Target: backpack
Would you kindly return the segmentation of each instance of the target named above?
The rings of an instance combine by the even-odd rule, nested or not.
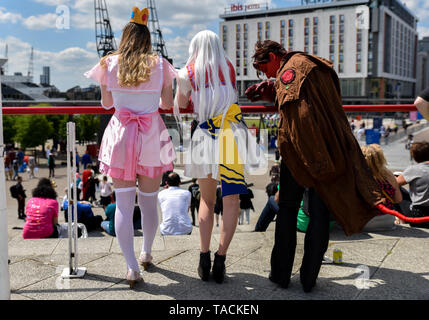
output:
[[[10,187],[10,191],[12,198],[18,198],[18,194],[17,185],[13,185]]]

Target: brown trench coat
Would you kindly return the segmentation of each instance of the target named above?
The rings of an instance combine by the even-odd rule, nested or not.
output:
[[[342,106],[339,80],[330,62],[322,58],[305,54],[301,52],[290,52],[284,58],[278,72],[275,85],[276,91],[276,104],[279,109],[280,118],[279,127],[279,142],[280,152],[282,157],[298,184],[307,187],[312,187],[316,190],[347,235],[361,232],[366,223],[380,212],[373,206],[382,202],[381,191],[373,177],[362,153],[360,147],[353,134]]]

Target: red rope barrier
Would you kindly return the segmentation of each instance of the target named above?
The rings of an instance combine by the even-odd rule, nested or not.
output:
[[[113,109],[107,110],[99,106],[56,106],[34,107],[2,107],[3,114],[8,115],[39,114],[112,114],[116,111]],[[417,111],[416,106],[412,104],[405,104],[399,105],[344,105],[343,107],[345,112],[400,112]],[[247,114],[258,113],[275,113],[279,110],[274,106],[241,106],[242,112]],[[180,110],[182,114],[192,114],[192,109],[190,108]],[[167,110],[159,109],[159,112],[163,114],[171,114],[172,110]]]
[[[377,209],[383,213],[395,216],[406,222],[411,223],[420,223],[429,222],[429,216],[416,218],[413,218],[405,216],[397,211],[389,209],[382,204],[380,204],[376,206]]]

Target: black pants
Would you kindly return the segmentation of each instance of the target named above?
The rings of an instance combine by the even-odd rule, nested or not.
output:
[[[25,199],[23,196],[22,198],[18,198],[17,200],[18,204],[18,217],[21,217],[25,215]]]
[[[198,215],[199,205],[199,204],[196,200],[195,202],[191,201],[190,209],[191,213],[192,220],[192,224],[195,225],[195,211],[196,211]]]
[[[276,221],[274,246],[272,251],[271,260],[271,279],[280,284],[285,286],[289,283],[292,271],[297,240],[296,235],[297,217],[304,190],[294,179],[283,160],[281,164],[280,180],[279,203],[279,210]],[[312,286],[315,284],[322,262],[324,254],[328,248],[329,236],[329,212],[323,202],[314,190],[315,189],[309,189],[309,204],[310,222],[305,236],[304,249],[304,255],[300,271],[301,282],[307,286]]]

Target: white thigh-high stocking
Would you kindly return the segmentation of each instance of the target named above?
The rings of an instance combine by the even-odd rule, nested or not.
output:
[[[116,236],[123,254],[126,260],[127,268],[135,271],[139,271],[139,267],[135,256],[134,247],[134,239],[133,216],[136,192],[136,187],[131,187],[129,188],[119,188],[115,189],[116,200],[115,223],[115,228]]]
[[[142,253],[152,253],[152,247],[157,230],[158,226],[158,220],[157,199],[158,191],[151,193],[146,193],[139,190],[138,193],[138,203],[141,211],[142,217],[143,244],[142,249]]]

